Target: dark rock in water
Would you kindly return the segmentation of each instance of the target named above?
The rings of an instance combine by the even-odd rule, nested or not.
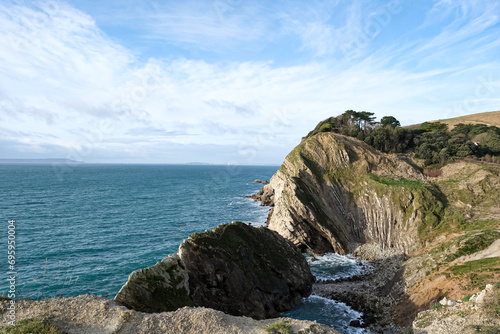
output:
[[[262,184],[265,185],[269,184],[269,181],[265,180],[267,181],[263,181]]]
[[[361,324],[359,320],[352,320],[351,322],[350,320],[349,326],[352,327],[361,327]]]
[[[259,192],[250,196],[244,196],[244,198],[251,198],[256,201],[260,201],[261,202],[260,206],[270,206],[270,207],[274,206],[274,189],[269,186],[271,185],[267,185],[260,189]]]
[[[313,258],[310,258],[309,262],[315,262],[319,260],[315,257],[311,257]]]
[[[262,183],[262,181],[258,179],[257,179],[252,182],[256,183]]]
[[[221,225],[211,231],[193,234],[180,245],[178,255],[171,255],[155,266],[137,271],[131,274],[128,281],[114,299],[120,304],[138,310],[148,312],[158,312],[190,305],[207,307],[222,311],[232,315],[247,316],[257,319],[275,317],[299,304],[302,298],[310,295],[314,278],[305,259],[297,247],[277,233],[265,227],[256,228],[240,222],[234,222],[230,224]],[[175,274],[169,274],[174,269],[165,269],[165,264],[170,264],[175,260]]]

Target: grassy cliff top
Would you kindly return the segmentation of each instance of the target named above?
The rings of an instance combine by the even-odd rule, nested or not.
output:
[[[467,124],[485,124],[489,126],[495,126],[500,127],[500,111],[494,111],[490,112],[480,113],[453,118],[441,120],[438,121],[448,124],[450,130],[454,128],[454,126],[460,123]]]

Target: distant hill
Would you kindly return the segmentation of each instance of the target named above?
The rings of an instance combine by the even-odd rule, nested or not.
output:
[[[439,120],[438,121],[448,124],[450,130],[454,128],[455,125],[460,123],[469,124],[485,124],[489,126],[495,126],[500,127],[500,111],[494,111],[492,112],[486,112],[469,115],[454,118]]]

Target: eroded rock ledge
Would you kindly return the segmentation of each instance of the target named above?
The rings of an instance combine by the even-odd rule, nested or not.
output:
[[[280,318],[260,321],[245,317],[235,317],[213,309],[184,307],[173,312],[153,313],[145,313],[127,309],[111,300],[91,295],[83,295],[78,297],[51,299],[41,301],[25,300],[16,301],[16,317],[18,321],[25,319],[43,319],[59,328],[62,333],[81,334],[213,334],[264,334],[268,333],[265,329],[274,323],[286,321],[290,324],[293,334],[337,334],[340,333],[326,326],[308,321],[302,321],[286,318]],[[0,304],[0,330],[7,324],[9,311],[7,313],[8,301],[2,300]]]
[[[211,231],[193,234],[180,245],[178,254],[171,255],[152,267],[137,270],[130,275],[129,279],[115,297],[116,302],[129,308],[146,312],[155,312],[172,311],[184,306],[200,306],[212,308],[233,315],[243,315],[258,319],[275,317],[299,304],[302,298],[310,295],[314,278],[307,263],[298,248],[275,232],[265,227],[256,228],[240,222],[234,222],[230,224],[221,225]]]

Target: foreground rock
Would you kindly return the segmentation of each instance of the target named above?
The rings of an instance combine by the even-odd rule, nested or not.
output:
[[[275,317],[299,304],[302,298],[310,295],[314,279],[305,259],[297,248],[289,241],[265,227],[255,228],[240,222],[234,222],[230,224],[220,225],[212,231],[193,234],[180,245],[178,254],[166,258],[154,266],[133,272],[115,298],[118,303],[136,310],[148,312],[161,312],[191,305],[208,307],[234,315],[243,315],[258,319]]]
[[[204,308],[192,308],[186,307],[173,312],[169,312],[149,314],[127,309],[111,300],[90,295],[85,295],[77,297],[54,299],[41,301],[21,300],[16,302],[16,320],[37,318],[46,320],[60,329],[62,333],[77,334],[212,334],[263,334],[268,333],[265,329],[275,323],[286,321],[290,324],[292,333],[317,334],[334,334],[338,332],[326,326],[317,324],[313,322],[282,318],[259,321],[244,317],[238,317],[227,315],[222,312]],[[7,314],[8,301],[0,301],[0,330],[8,323]]]

